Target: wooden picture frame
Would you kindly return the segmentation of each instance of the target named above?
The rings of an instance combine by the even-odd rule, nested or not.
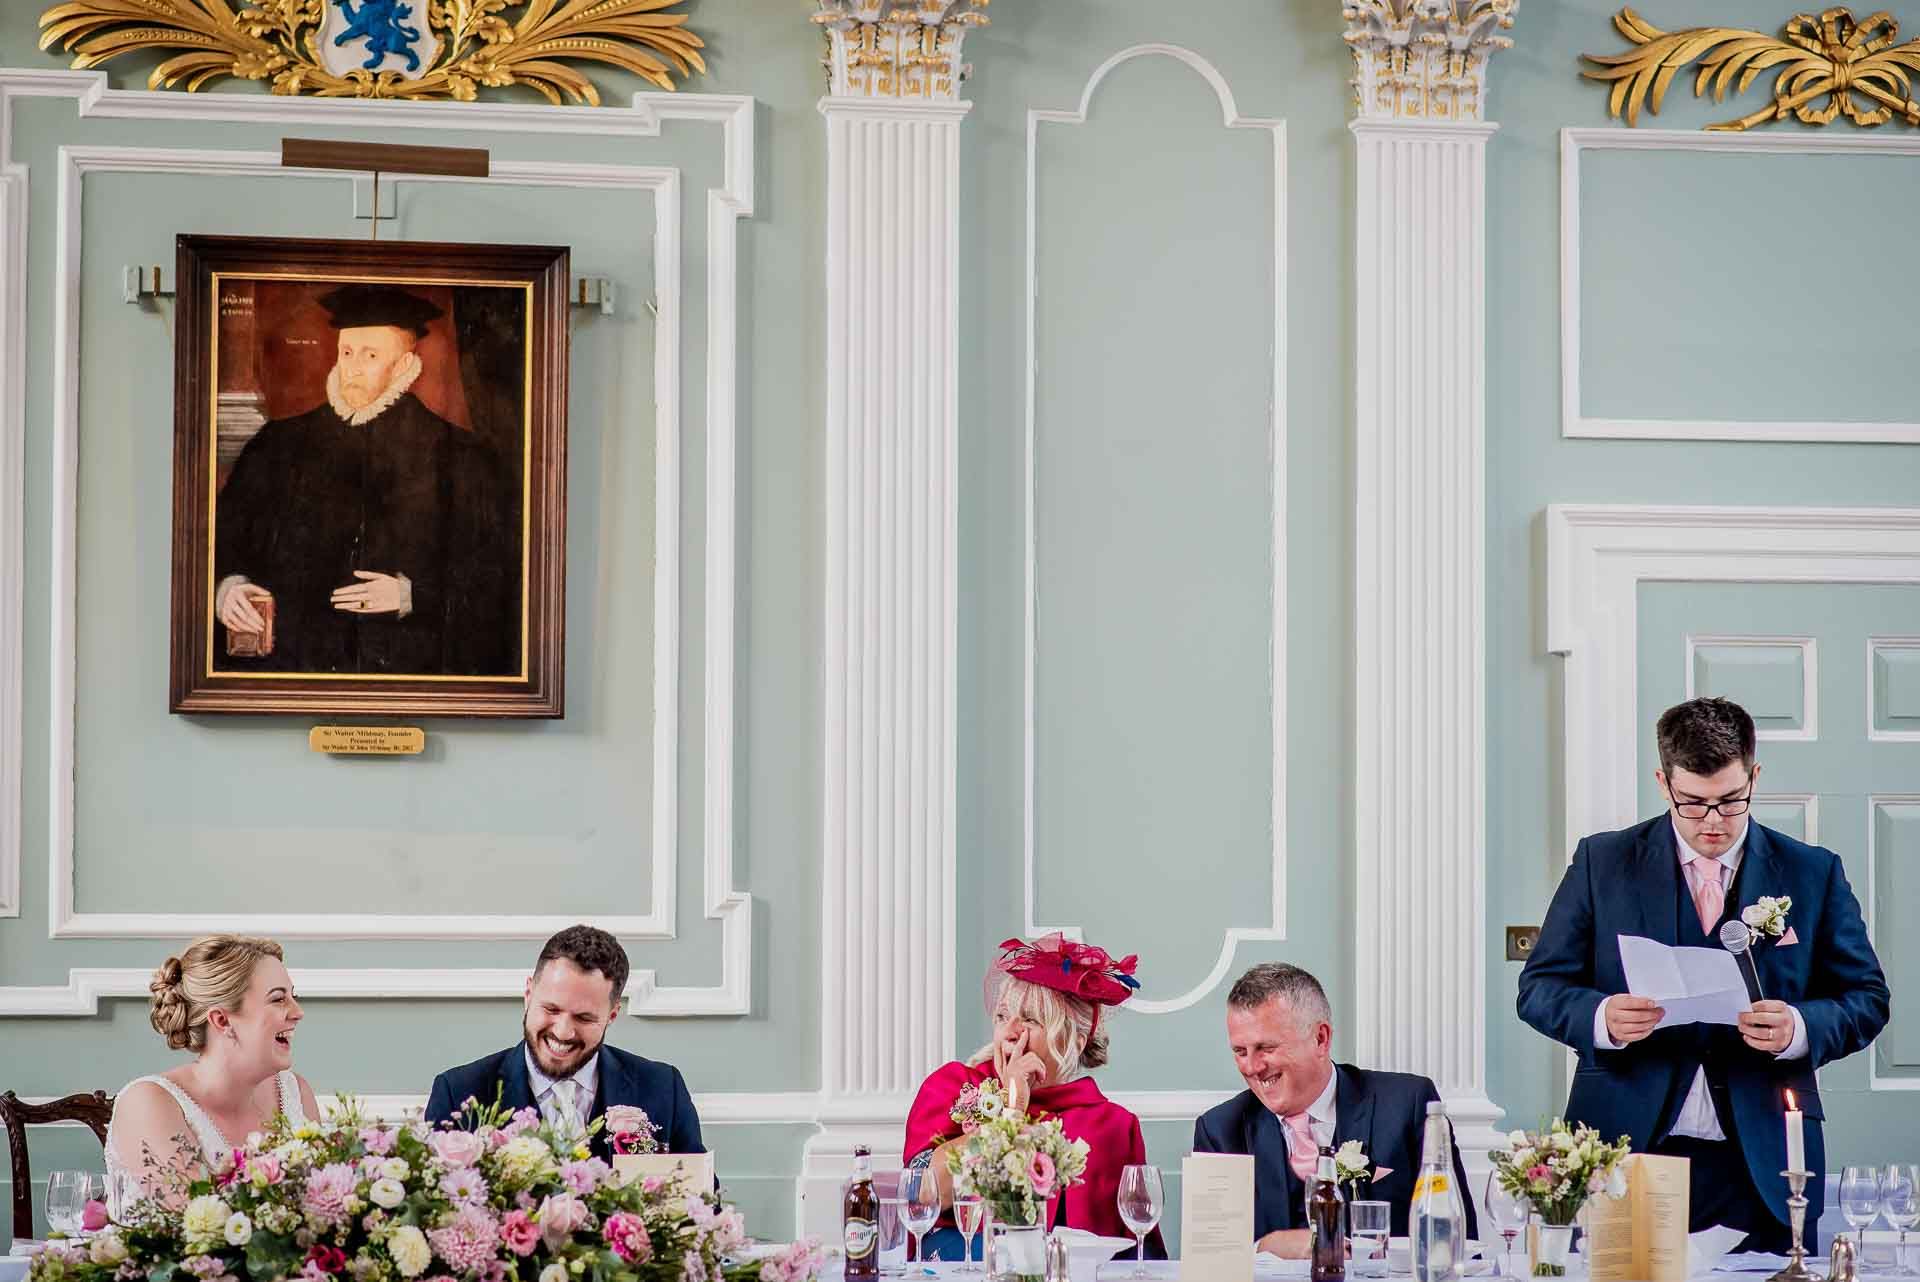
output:
[[[170,691],[171,712],[560,718],[563,714],[568,250],[557,247],[180,235],[178,239]]]

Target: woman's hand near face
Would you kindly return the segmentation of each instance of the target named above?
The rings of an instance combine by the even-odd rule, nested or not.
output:
[[[1031,1030],[1025,1029],[1009,1049],[1004,1041],[996,1040],[994,1049],[995,1071],[1002,1084],[1007,1106],[1015,1111],[1024,1113],[1027,1109],[1033,1087],[1044,1084],[1047,1074],[1047,1066],[1040,1056],[1028,1049]]]

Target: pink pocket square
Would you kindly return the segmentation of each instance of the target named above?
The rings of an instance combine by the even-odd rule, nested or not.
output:
[[[1792,926],[1788,926],[1776,942],[1775,947],[1786,947],[1798,944],[1797,936]]]
[[[1393,1173],[1393,1168],[1382,1166],[1376,1166],[1373,1171],[1371,1176],[1371,1180],[1376,1181],[1384,1179]]]

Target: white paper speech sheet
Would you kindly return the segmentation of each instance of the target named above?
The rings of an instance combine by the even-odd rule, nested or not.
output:
[[[1665,1012],[1657,1027],[1699,1023],[1733,1025],[1750,1004],[1747,989],[1734,955],[1723,949],[1669,946],[1649,938],[1622,934],[1617,936],[1621,959],[1631,995],[1655,999]]]

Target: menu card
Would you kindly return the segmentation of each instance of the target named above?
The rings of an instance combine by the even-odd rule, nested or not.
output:
[[[1191,1154],[1182,1161],[1181,1282],[1252,1282],[1254,1266],[1254,1160],[1251,1155],[1221,1154]]]
[[[618,1154],[613,1157],[613,1166],[621,1184],[648,1177],[682,1181],[689,1193],[712,1191],[714,1184],[714,1155],[707,1153]]]
[[[1684,1158],[1634,1154],[1623,1160],[1629,1188],[1624,1198],[1593,1197],[1587,1204],[1588,1233],[1584,1249],[1589,1256],[1591,1282],[1688,1282],[1689,1162]]]

